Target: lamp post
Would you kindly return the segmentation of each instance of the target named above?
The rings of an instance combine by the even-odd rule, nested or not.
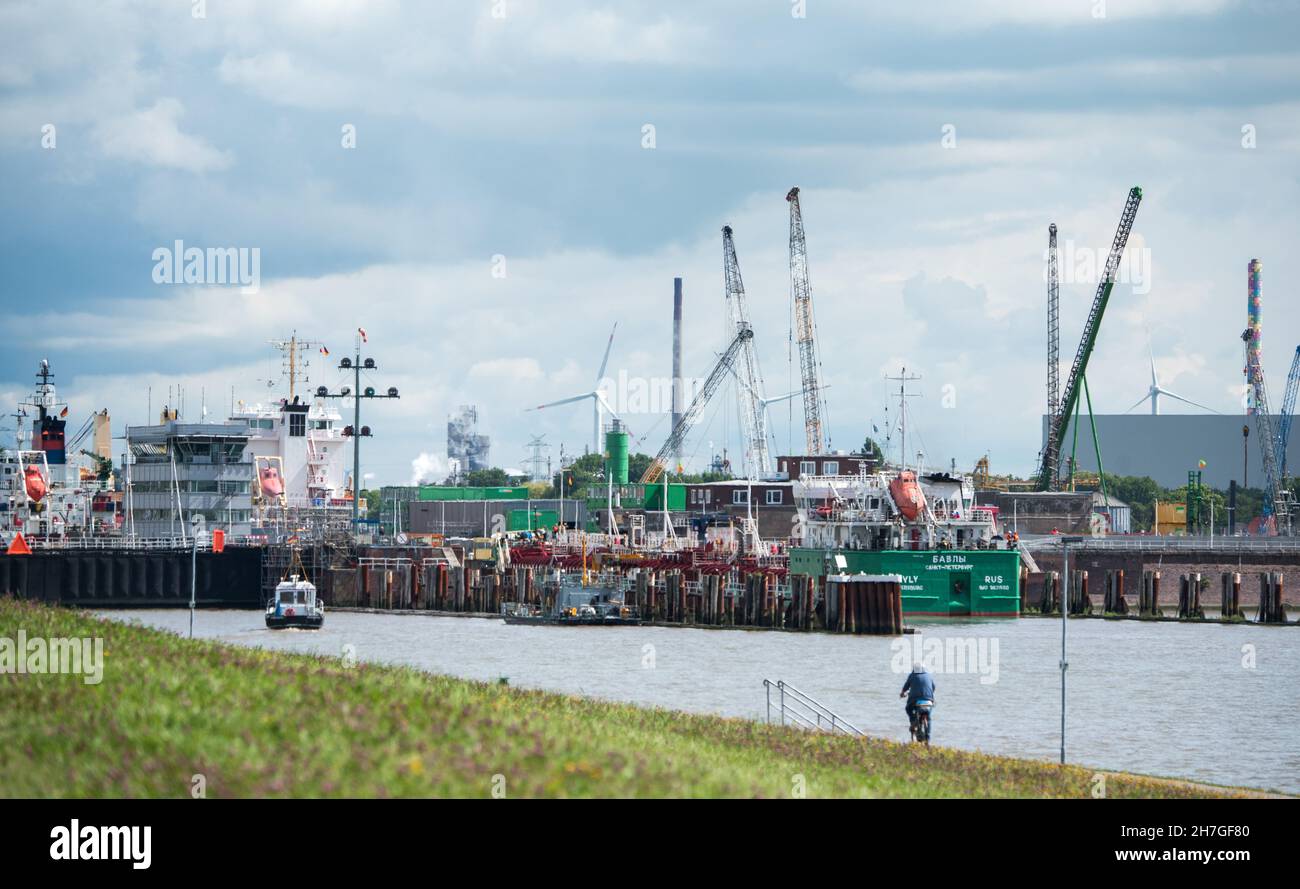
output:
[[[1065,764],[1066,712],[1066,673],[1068,666],[1066,654],[1066,633],[1071,585],[1069,569],[1069,545],[1082,542],[1082,536],[1066,536],[1061,538],[1063,557],[1063,586],[1061,600],[1061,651],[1060,662],[1061,684],[1061,732],[1060,763]]]
[[[344,357],[338,365],[340,370],[352,370],[354,374],[354,388],[343,387],[338,393],[332,393],[324,386],[317,387],[316,398],[343,398],[352,397],[354,401],[354,424],[343,429],[343,436],[353,438],[354,463],[352,476],[353,492],[352,517],[352,533],[357,534],[359,523],[359,500],[361,492],[360,459],[359,454],[361,437],[372,437],[369,426],[362,426],[360,420],[360,403],[363,398],[372,399],[390,398],[395,399],[400,397],[396,387],[389,387],[384,395],[377,393],[374,387],[366,387],[363,391],[360,385],[361,370],[373,371],[379,370],[373,358],[362,359],[360,354],[363,334],[359,331],[355,343],[355,359]]]

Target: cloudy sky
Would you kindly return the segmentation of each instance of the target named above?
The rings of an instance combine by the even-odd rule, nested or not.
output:
[[[1147,392],[1150,347],[1164,387],[1223,412],[1239,410],[1247,260],[1264,261],[1264,363],[1277,398],[1300,332],[1293,282],[1300,281],[1300,11],[1284,0],[933,0],[929,4],[774,0],[716,3],[343,0],[0,4],[0,297],[5,335],[0,394],[6,412],[29,389],[39,358],[50,358],[75,421],[104,406],[120,426],[145,422],[173,386],[187,387],[187,418],[196,420],[204,392],[210,413],[273,394],[280,361],[267,342],[294,332],[329,345],[331,358],[312,361],[311,386],[344,384],[334,364],[365,326],[378,387],[399,386],[403,399],[367,405],[367,470],[379,483],[406,483],[416,457],[443,458],[446,415],[462,402],[477,403],[496,465],[519,466],[533,434],[574,454],[591,442],[591,411],[582,405],[526,414],[524,408],[591,389],[610,328],[619,322],[607,376],[649,381],[670,375],[672,277],[686,279],[685,372],[705,376],[725,338],[720,227],[733,225],[768,394],[798,386],[789,348],[788,188],[801,186],[832,446],[849,449],[893,415],[884,377],[904,367],[922,377],[911,405],[917,444],[932,462],[968,467],[989,452],[995,472],[1031,470],[1045,402],[1045,253],[1047,224],[1058,224],[1063,247],[1062,358],[1068,369],[1096,283],[1090,260],[1108,247],[1130,186],[1146,193],[1129,247],[1142,280],[1117,286],[1089,375],[1096,410],[1122,413]],[[155,282],[154,250],[180,242],[192,247],[258,248],[260,288]],[[740,450],[734,393],[725,393],[686,449],[697,466],[715,449]],[[628,413],[640,449],[654,452],[669,430],[659,413]],[[802,439],[801,410],[772,407],[776,451]]]

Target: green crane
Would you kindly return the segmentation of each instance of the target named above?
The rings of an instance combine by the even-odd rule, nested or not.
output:
[[[1062,443],[1081,393],[1086,385],[1086,370],[1114,284],[1116,274],[1142,198],[1141,187],[1133,187],[1130,191],[1088,317],[1064,393],[1050,420],[1047,441],[1042,453],[1036,486],[1038,490],[1051,490],[1058,475]]]

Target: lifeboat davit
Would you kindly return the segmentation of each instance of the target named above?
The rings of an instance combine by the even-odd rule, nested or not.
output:
[[[36,466],[27,466],[24,473],[25,489],[29,499],[38,503],[42,500],[47,492],[47,483]]]
[[[261,469],[259,473],[260,486],[263,494],[274,497],[278,497],[282,495],[284,490],[283,486],[283,482],[278,470],[274,467],[268,466]]]
[[[916,521],[924,509],[926,503],[924,494],[913,471],[903,470],[889,483],[889,491],[899,511],[907,521]]]

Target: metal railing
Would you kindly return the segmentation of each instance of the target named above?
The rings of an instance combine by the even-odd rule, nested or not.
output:
[[[190,550],[193,545],[192,537],[175,536],[165,537],[141,537],[104,535],[88,537],[24,537],[30,548],[36,550]],[[254,535],[234,537],[226,536],[225,543],[226,547],[241,546],[267,546],[267,537]],[[211,551],[211,534],[199,534],[198,547],[199,552]]]
[[[767,723],[773,723],[773,689],[777,692],[777,711],[781,725],[795,725],[809,729],[853,736],[864,736],[863,732],[820,702],[783,681],[763,679],[767,700]]]
[[[1073,548],[1077,550],[1095,550],[1099,549],[1129,551],[1188,550],[1211,550],[1227,552],[1267,552],[1290,553],[1300,552],[1300,537],[1251,538],[1233,537],[1136,535],[1132,536],[1087,537]],[[1060,549],[1059,536],[1020,541],[1022,547],[1040,553]]]

